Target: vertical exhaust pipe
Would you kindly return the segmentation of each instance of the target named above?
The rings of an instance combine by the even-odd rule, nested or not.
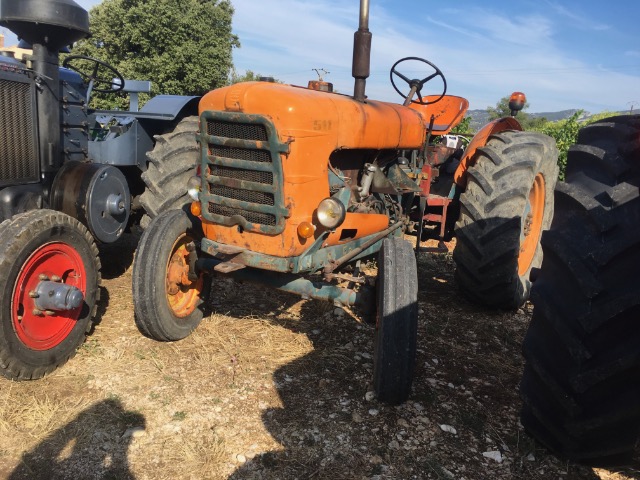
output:
[[[354,92],[354,99],[360,102],[364,102],[366,98],[365,92],[366,80],[370,74],[370,68],[371,46],[372,35],[369,29],[369,0],[360,0],[360,6],[359,27],[354,36],[354,44],[352,70],[352,75],[355,79]]]

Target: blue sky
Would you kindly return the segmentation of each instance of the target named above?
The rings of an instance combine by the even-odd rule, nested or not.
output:
[[[541,0],[426,2],[403,0],[370,0],[371,11],[370,28],[373,34],[371,76],[367,82],[367,96],[388,101],[401,101],[389,83],[389,70],[395,61],[406,56],[423,57],[435,63],[445,74],[448,84],[448,93],[468,98],[472,109],[483,109],[516,90],[525,92],[531,105],[529,111],[536,112],[581,108],[593,113],[608,110],[640,109],[640,0],[612,0],[608,3],[592,0]],[[309,79],[317,78],[313,68],[323,68],[331,73],[324,77],[341,93],[352,93],[351,63],[353,35],[358,23],[359,0],[231,0],[235,8],[234,29],[243,46],[234,52],[234,62],[238,73],[248,69],[294,84],[305,85]],[[87,9],[100,0],[75,0]],[[421,71],[404,71],[410,78],[423,76]]]

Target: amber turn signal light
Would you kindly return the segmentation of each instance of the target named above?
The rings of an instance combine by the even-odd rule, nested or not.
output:
[[[195,216],[198,217],[200,216],[202,211],[201,204],[200,202],[192,202],[190,208],[191,213]]]
[[[526,103],[526,95],[521,92],[513,92],[510,97],[509,102],[509,108],[511,111],[511,115],[514,116],[523,109]]]
[[[298,225],[297,230],[298,235],[302,238],[310,238],[314,235],[315,229],[315,228],[311,223],[307,222],[303,222]]]

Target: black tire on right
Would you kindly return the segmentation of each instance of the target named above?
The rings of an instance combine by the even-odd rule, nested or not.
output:
[[[574,460],[595,465],[621,464],[631,459],[640,430],[640,244],[640,115],[612,117],[582,128],[578,136],[578,143],[569,150],[565,183],[559,184],[556,191],[556,213],[551,229],[543,235],[544,260],[532,293],[534,312],[523,346],[526,365],[520,389],[523,402],[522,423],[528,432],[558,455]]]
[[[146,186],[144,193],[139,197],[145,212],[139,224],[146,229],[151,220],[162,212],[174,209],[179,209],[190,202],[187,192],[187,183],[190,177],[195,176],[199,159],[199,150],[196,138],[198,130],[198,116],[189,116],[182,119],[171,132],[155,136],[155,147],[146,155],[149,161],[147,170],[140,175]]]
[[[398,238],[385,238],[379,251],[377,287],[377,316],[376,335],[374,343],[374,390],[379,401],[394,405],[400,404],[408,399],[411,389],[414,373],[416,351],[418,306],[417,299],[417,268],[414,250],[408,241]]]
[[[197,308],[187,315],[177,315],[168,300],[167,277],[170,262],[178,246],[193,240],[195,244],[199,236],[194,230],[191,219],[184,210],[172,210],[160,214],[152,220],[139,241],[133,264],[132,281],[135,321],[138,328],[146,337],[161,341],[173,341],[185,338],[198,326],[203,317],[203,302],[210,290],[209,276],[204,276],[200,296],[192,299]],[[189,293],[196,283],[189,285],[181,285],[185,292]]]

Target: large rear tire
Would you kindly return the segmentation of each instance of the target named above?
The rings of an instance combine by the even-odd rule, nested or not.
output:
[[[379,401],[394,405],[400,404],[408,399],[411,389],[414,373],[416,351],[418,306],[417,301],[417,269],[414,251],[409,242],[399,238],[388,238],[383,241],[378,260],[376,337],[374,343],[374,390]]]
[[[100,265],[97,248],[92,237],[85,227],[76,220],[63,213],[50,210],[34,210],[14,217],[0,224],[0,297],[2,301],[0,312],[0,374],[8,378],[18,380],[38,379],[62,365],[75,355],[78,346],[82,344],[91,328],[99,297]],[[40,294],[52,295],[57,291],[66,307],[41,306]],[[74,303],[73,297],[80,290],[82,297],[77,296]]]
[[[203,317],[203,299],[209,292],[209,278],[201,274],[197,279],[192,280],[188,278],[189,268],[189,250],[198,248],[197,243],[201,234],[183,210],[172,210],[160,214],[150,224],[140,239],[133,264],[132,280],[135,320],[139,329],[145,336],[161,341],[173,341],[185,338],[198,326]]]
[[[631,459],[640,429],[640,284],[638,277],[640,258],[640,115],[608,118],[585,127],[579,132],[578,143],[569,150],[565,183],[560,183],[556,191],[556,214],[551,229],[543,235],[544,260],[532,293],[534,314],[522,347],[526,364],[521,386],[523,402],[522,422],[528,432],[557,454],[573,460],[600,465],[621,463]]]
[[[147,154],[148,161],[148,169],[140,175],[146,186],[145,190],[140,197],[140,202],[146,213],[141,219],[140,224],[143,228],[147,228],[151,220],[162,212],[181,208],[190,201],[187,192],[187,183],[190,177],[194,176],[197,170],[199,149],[196,140],[196,134],[198,130],[198,117],[190,116],[182,119],[171,132],[155,136],[155,145],[152,151]]]
[[[460,216],[455,228],[457,241],[453,256],[457,266],[455,277],[462,292],[473,301],[492,307],[511,309],[520,307],[528,298],[531,284],[529,277],[532,269],[540,266],[542,259],[540,243],[541,232],[550,226],[553,215],[553,192],[558,174],[557,158],[558,154],[555,142],[551,137],[534,132],[506,131],[491,136],[485,147],[479,149],[474,164],[468,171],[466,191],[460,197]]]

